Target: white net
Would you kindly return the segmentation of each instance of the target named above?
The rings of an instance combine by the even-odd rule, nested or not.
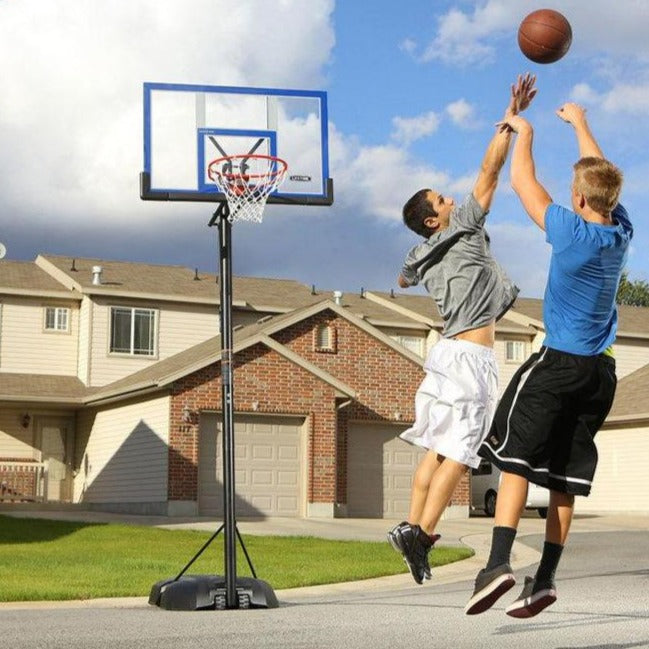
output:
[[[250,154],[229,156],[212,161],[208,167],[208,176],[214,182],[218,189],[226,195],[230,214],[228,218],[231,222],[240,221],[261,222],[267,199],[270,194],[277,189],[284,180],[287,169],[287,163],[279,158],[263,155]]]

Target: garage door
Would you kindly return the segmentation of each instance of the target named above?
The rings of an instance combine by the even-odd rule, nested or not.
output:
[[[235,504],[237,516],[274,516],[297,517],[302,515],[303,492],[302,487],[302,430],[304,419],[298,418],[234,416],[235,469]],[[221,414],[205,414],[201,416],[199,442],[199,514],[209,516],[223,516],[223,490]]]
[[[611,429],[601,430],[595,438],[598,450],[598,465],[590,496],[586,498],[576,498],[576,512],[613,512],[617,511],[636,512],[649,512],[649,482],[647,478],[647,458],[649,458],[649,428],[630,428],[628,429]]]
[[[399,439],[398,434],[404,430],[404,426],[389,426],[351,424],[348,436],[348,464],[347,479],[348,515],[352,517],[393,518],[405,518],[408,513],[412,478],[419,461],[426,452]]]

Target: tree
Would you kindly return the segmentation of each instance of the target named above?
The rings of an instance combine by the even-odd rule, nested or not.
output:
[[[617,305],[642,306],[649,307],[649,285],[646,281],[640,280],[631,281],[628,277],[628,271],[624,271],[621,277],[616,298]]]

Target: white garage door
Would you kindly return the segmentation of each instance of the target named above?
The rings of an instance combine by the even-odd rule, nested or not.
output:
[[[408,513],[412,479],[416,468],[425,451],[411,445],[398,438],[398,434],[404,430],[404,426],[351,424],[348,437],[347,505],[349,517],[396,518],[405,518]]]
[[[237,517],[254,516],[276,516],[297,517],[302,515],[303,492],[302,487],[302,428],[305,420],[301,418],[234,416],[235,467],[235,509]],[[223,516],[223,492],[221,414],[205,414],[201,416],[199,440],[199,514],[209,516]]]
[[[649,428],[601,429],[595,438],[598,450],[598,465],[590,496],[586,498],[577,497],[575,508],[576,512],[613,512],[617,511],[634,512],[649,512],[649,482],[647,478],[647,460],[649,456]]]

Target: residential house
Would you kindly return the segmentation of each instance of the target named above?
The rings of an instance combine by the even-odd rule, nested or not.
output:
[[[89,508],[138,513],[217,516],[222,515],[220,341],[218,333],[218,278],[186,268],[42,255],[33,262],[0,261],[0,479],[6,500],[27,493],[49,500],[74,502]],[[289,280],[233,278],[235,440],[237,512],[239,516],[356,516],[400,518],[407,514],[411,476],[422,452],[396,437],[414,419],[414,393],[422,377],[422,361],[428,349],[439,337],[442,324],[425,294],[361,291],[357,294],[326,293]],[[497,325],[496,349],[502,388],[531,351],[539,346],[543,335],[540,300],[520,300]],[[647,309],[621,310],[618,354],[626,374],[649,363]],[[468,516],[468,478],[455,491],[448,516]]]

